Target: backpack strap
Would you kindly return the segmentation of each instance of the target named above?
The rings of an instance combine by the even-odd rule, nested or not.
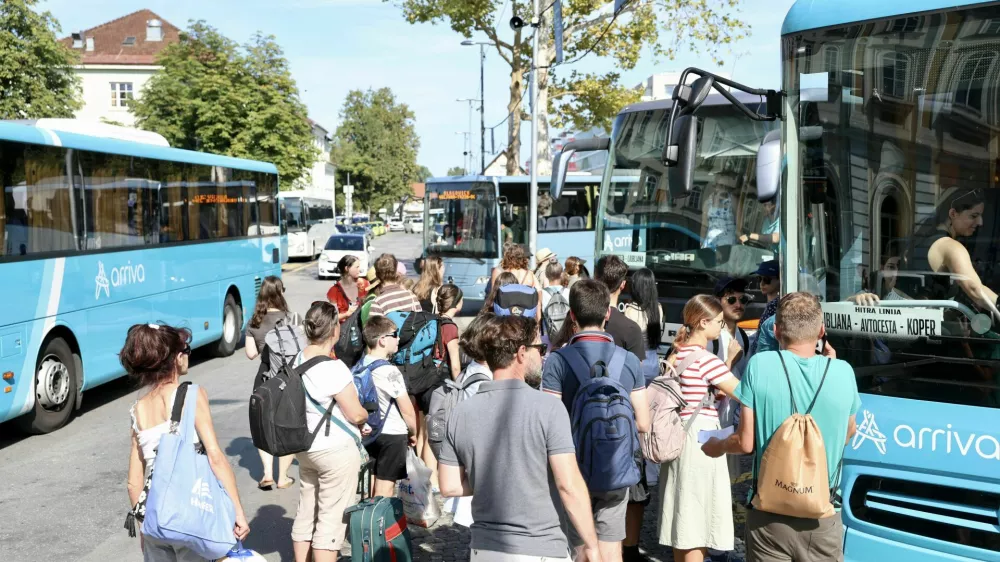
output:
[[[464,391],[473,384],[489,381],[491,379],[484,373],[473,373],[459,386],[460,390]],[[449,378],[449,382],[451,382]]]
[[[750,342],[749,337],[746,332],[746,331],[739,327],[736,328],[741,337],[743,344],[742,348],[745,354],[749,352]]]
[[[704,349],[697,349],[689,353],[685,359],[673,367],[678,377],[682,376],[684,372],[696,362],[706,357],[714,357],[714,354]],[[695,408],[684,428],[686,434],[704,407],[708,406],[714,403],[714,393],[711,392],[711,388],[708,388],[705,395]]]
[[[609,361],[608,360],[607,368],[610,375],[620,381],[624,368],[625,360],[626,362],[627,353],[623,348],[616,346]],[[630,393],[633,389],[629,389]]]
[[[181,421],[183,412],[183,407],[185,402],[188,389],[192,382],[188,381],[180,384],[176,390],[170,418],[170,424],[169,426],[171,431],[178,427]]]
[[[581,387],[587,383],[587,378],[581,373],[590,373],[592,377],[592,368],[597,367],[596,363],[593,367],[589,366],[580,352],[573,345],[568,345],[554,352],[563,358],[568,364],[575,377],[576,377]]]
[[[333,408],[335,405],[335,399],[331,404],[324,412],[322,405],[310,395],[304,385],[302,387],[306,396],[316,407],[318,411],[323,412],[323,416],[320,422],[312,433],[312,439],[315,439],[321,429],[325,424],[326,428],[325,436],[329,436],[331,419],[336,422],[337,420],[332,415]],[[319,355],[304,362],[294,369],[295,374],[300,378],[316,365],[333,360],[329,357],[324,355]]]

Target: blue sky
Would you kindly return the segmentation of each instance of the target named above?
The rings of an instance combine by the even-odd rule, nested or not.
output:
[[[440,176],[451,166],[462,165],[463,137],[454,133],[468,130],[468,104],[453,101],[460,98],[479,98],[478,48],[460,46],[463,38],[446,25],[408,24],[397,7],[381,0],[122,0],[43,0],[39,7],[51,11],[61,23],[63,37],[75,29],[87,29],[145,7],[183,29],[191,19],[203,19],[236,41],[245,42],[257,29],[276,36],[286,55],[312,118],[334,132],[344,98],[351,89],[388,87],[416,113],[416,128],[421,140],[419,161]],[[752,26],[752,35],[733,46],[733,54],[743,53],[736,62],[735,78],[755,86],[777,87],[780,79],[779,40],[780,25],[793,0],[740,0],[741,18]],[[486,126],[493,126],[505,118],[509,69],[497,54],[488,54],[486,64]],[[623,74],[626,84],[635,85],[651,74],[696,66],[712,68],[711,58],[682,51],[675,60],[657,62],[648,56],[634,69]],[[579,70],[601,72],[613,69],[612,61],[591,56],[578,64]],[[506,126],[496,129],[497,148],[506,142]],[[735,57],[730,55],[723,70],[732,71]],[[530,125],[525,122],[523,138],[526,144]],[[478,140],[478,112],[474,135]],[[487,133],[487,151],[491,142]]]

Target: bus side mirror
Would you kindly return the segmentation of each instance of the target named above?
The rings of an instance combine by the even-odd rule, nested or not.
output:
[[[610,138],[606,137],[597,137],[571,142],[566,144],[561,152],[556,155],[553,164],[552,175],[550,183],[550,194],[555,201],[560,198],[565,182],[570,162],[575,154],[579,152],[590,152],[605,151],[609,150],[610,144]]]
[[[693,186],[694,171],[697,152],[698,120],[692,115],[683,115],[676,118],[673,125],[672,144],[664,146],[662,159],[667,168],[669,190],[674,197],[685,197],[691,190]]]
[[[771,200],[778,194],[781,172],[781,146],[780,130],[773,130],[766,135],[762,141],[758,151],[756,164],[757,186],[757,197],[760,202]]]

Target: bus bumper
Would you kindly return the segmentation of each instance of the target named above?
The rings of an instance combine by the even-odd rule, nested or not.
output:
[[[845,537],[844,544],[845,562],[883,562],[896,560],[910,562],[947,562],[985,560],[996,561],[1000,560],[1000,552],[988,553],[995,555],[985,559],[980,556],[973,558],[930,549],[862,532],[858,530],[845,528]]]

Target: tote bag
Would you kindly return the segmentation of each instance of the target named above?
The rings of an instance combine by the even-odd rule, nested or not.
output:
[[[169,432],[163,435],[158,446],[142,529],[143,535],[177,546],[188,548],[201,557],[212,560],[224,557],[237,542],[234,535],[235,513],[233,502],[211,469],[207,456],[196,449],[194,422],[199,386],[184,382],[177,390],[171,415]]]

